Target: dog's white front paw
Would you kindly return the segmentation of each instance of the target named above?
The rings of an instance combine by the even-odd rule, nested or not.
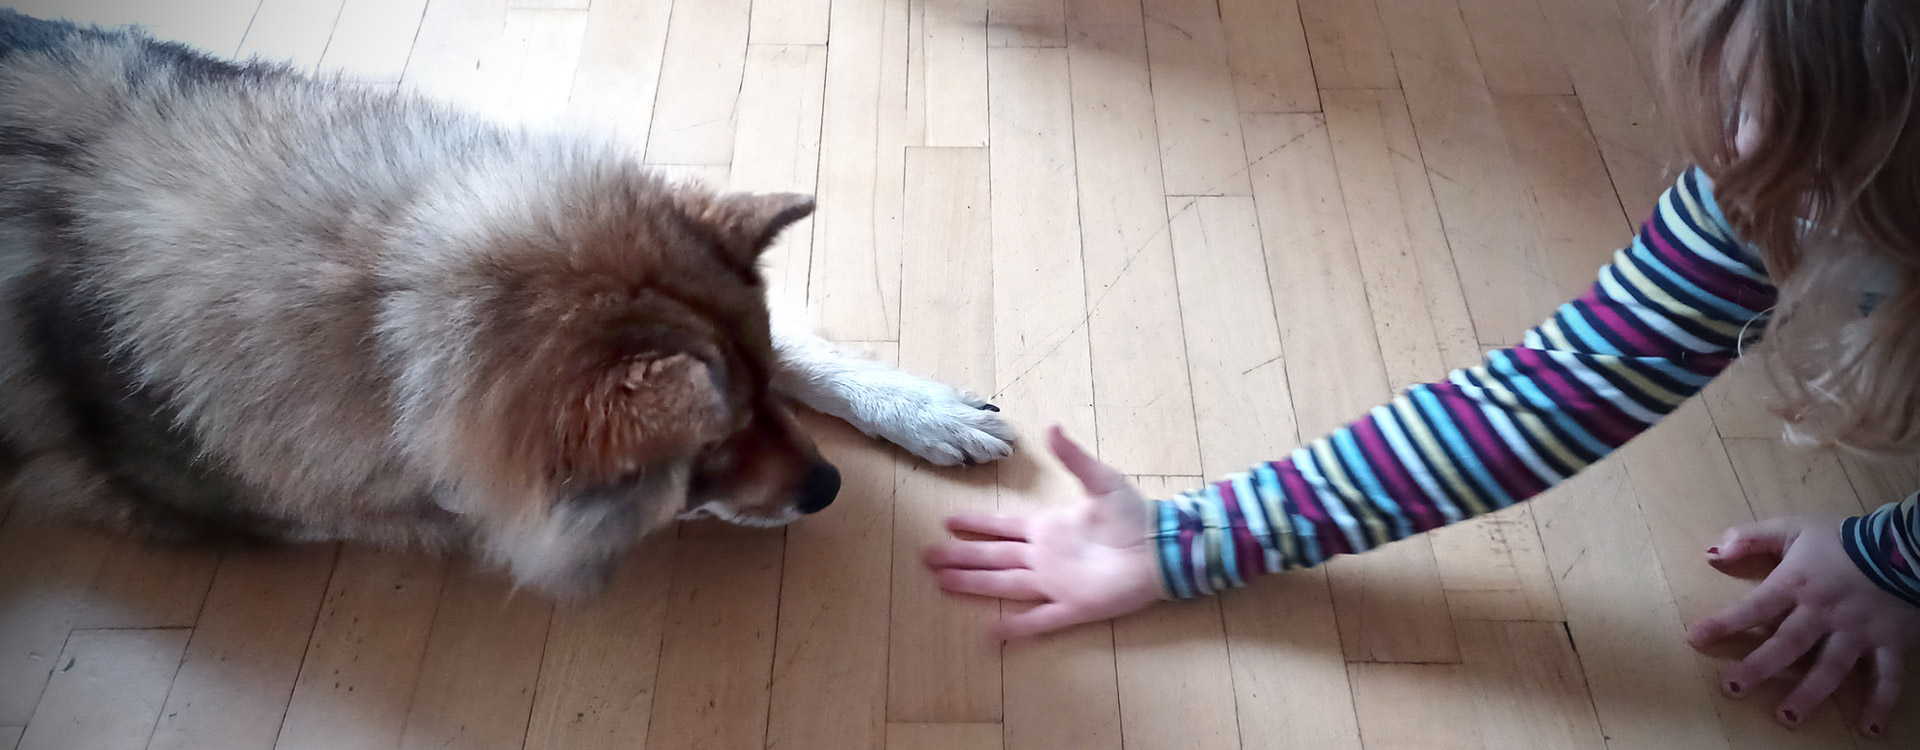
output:
[[[880,377],[886,382],[868,383],[854,402],[855,426],[895,444],[936,465],[947,466],[995,461],[1011,455],[1015,433],[1010,424],[1000,417],[998,408],[980,398],[941,384],[890,370]]]
[[[943,466],[991,462],[1011,456],[1015,434],[1011,426],[998,415],[998,408],[968,394],[951,392],[948,397],[931,401],[895,442],[929,462]]]

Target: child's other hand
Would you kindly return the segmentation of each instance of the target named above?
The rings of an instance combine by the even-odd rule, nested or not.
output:
[[[1082,623],[1108,619],[1138,610],[1160,599],[1162,589],[1154,555],[1146,540],[1146,501],[1117,471],[1093,458],[1055,427],[1048,432],[1051,450],[1084,486],[1087,495],[1054,509],[1025,516],[962,514],[948,518],[948,530],[994,537],[992,541],[953,541],[926,550],[924,561],[935,573],[940,586],[950,592],[1041,603],[1029,612],[1004,617],[992,633],[997,640],[1009,640],[1028,637]]]
[[[1902,687],[1902,668],[1907,650],[1920,636],[1920,610],[1878,588],[1853,564],[1841,542],[1838,519],[1785,518],[1730,528],[1719,546],[1708,552],[1717,567],[1754,555],[1778,557],[1780,562],[1759,586],[1733,606],[1691,628],[1688,641],[1697,648],[1740,632],[1779,623],[1763,644],[1724,674],[1723,690],[1739,698],[1817,649],[1811,668],[1776,709],[1775,718],[1790,728],[1803,724],[1818,705],[1828,698],[1857,664],[1866,663],[1873,676],[1871,691],[1857,725],[1866,736],[1880,736]]]

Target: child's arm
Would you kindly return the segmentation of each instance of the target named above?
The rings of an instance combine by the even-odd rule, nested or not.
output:
[[[1336,554],[1354,553],[1529,498],[1611,452],[1697,392],[1736,355],[1740,339],[1772,308],[1773,292],[1756,257],[1736,244],[1700,173],[1690,172],[1662,198],[1658,211],[1590,292],[1529,333],[1523,347],[1492,352],[1481,366],[1454,373],[1447,382],[1417,386],[1386,406],[1293,454],[1170,500],[1146,500],[1114,471],[1054,432],[1051,447],[1087,489],[1086,502],[1024,516],[962,515],[949,519],[949,529],[998,538],[990,541],[956,541],[928,550],[926,560],[946,590],[1041,603],[1000,620],[996,637],[1016,638],[1125,614],[1163,597],[1186,597],[1240,585],[1263,573],[1317,564]],[[1726,691],[1737,698],[1817,650],[1813,666],[1775,711],[1781,722],[1797,727],[1860,662],[1872,665],[1875,681],[1859,718],[1862,731],[1877,736],[1900,691],[1903,654],[1920,636],[1920,586],[1911,563],[1920,551],[1920,498],[1857,519],[1772,519],[1731,529],[1707,555],[1717,565],[1758,554],[1782,558],[1767,580],[1725,611],[1694,626],[1689,638],[1695,645],[1778,623],[1768,641],[1726,672]]]
[[[1887,504],[1864,517],[1846,520],[1842,528],[1842,541],[1851,560],[1881,589],[1920,609],[1920,575],[1916,575],[1915,562],[1920,559],[1920,492],[1902,501]]]
[[[1758,258],[1735,242],[1702,174],[1691,170],[1665,195],[1631,247],[1619,252],[1590,291],[1529,332],[1522,347],[1490,352],[1481,366],[1454,372],[1446,382],[1417,385],[1369,415],[1291,454],[1178,497],[1154,503],[1152,537],[1166,594],[1179,599],[1240,585],[1263,573],[1318,564],[1335,555],[1355,553],[1525,500],[1560,482],[1630,440],[1702,388],[1735,357],[1743,334],[1757,331],[1775,296]]]
[[[1501,508],[1539,493],[1622,445],[1699,390],[1735,357],[1740,340],[1771,307],[1774,293],[1757,258],[1734,241],[1701,173],[1691,170],[1663,196],[1655,214],[1589,292],[1528,333],[1522,347],[1491,352],[1479,367],[1455,372],[1447,382],[1417,385],[1387,405],[1282,459],[1168,500],[1144,500],[1111,470],[1056,433],[1053,450],[1088,488],[1089,507],[1025,517],[964,515],[948,520],[952,530],[1001,537],[1005,542],[955,542],[928,552],[943,587],[961,592],[1050,603],[1002,622],[1000,636],[1026,635],[1130,611],[1161,597],[1184,598],[1242,585],[1261,574],[1313,565]],[[1097,566],[1082,563],[1095,559],[1124,562]]]

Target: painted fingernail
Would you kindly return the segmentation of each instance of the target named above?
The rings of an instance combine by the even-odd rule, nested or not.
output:
[[[1867,727],[1867,734],[1872,737],[1877,737],[1881,735],[1883,731],[1880,725],[1876,724],[1869,724]]]
[[[1737,696],[1743,694],[1743,686],[1739,683],[1735,681],[1729,681],[1725,683],[1726,690],[1731,694]]]
[[[1791,710],[1782,710],[1782,715],[1788,723],[1793,723],[1797,724],[1799,722],[1799,718],[1795,712]]]
[[[1708,548],[1707,553],[1712,556],[1716,556],[1719,555],[1719,548],[1716,546]]]
[[[979,409],[996,413],[1001,411],[1000,407],[991,403],[986,403],[979,407]]]

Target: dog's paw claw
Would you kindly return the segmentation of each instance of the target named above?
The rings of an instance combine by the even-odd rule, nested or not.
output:
[[[979,465],[1011,456],[1016,432],[999,414],[1000,408],[978,395],[892,369],[871,369],[839,383],[837,395],[845,400],[844,411],[829,409],[830,413],[844,413],[851,423],[866,434],[891,442],[935,466]]]
[[[1013,449],[1014,432],[1009,424],[999,416],[997,407],[957,393],[929,394],[925,401],[912,410],[913,416],[888,438],[935,465],[946,466],[983,464],[1009,457]]]

